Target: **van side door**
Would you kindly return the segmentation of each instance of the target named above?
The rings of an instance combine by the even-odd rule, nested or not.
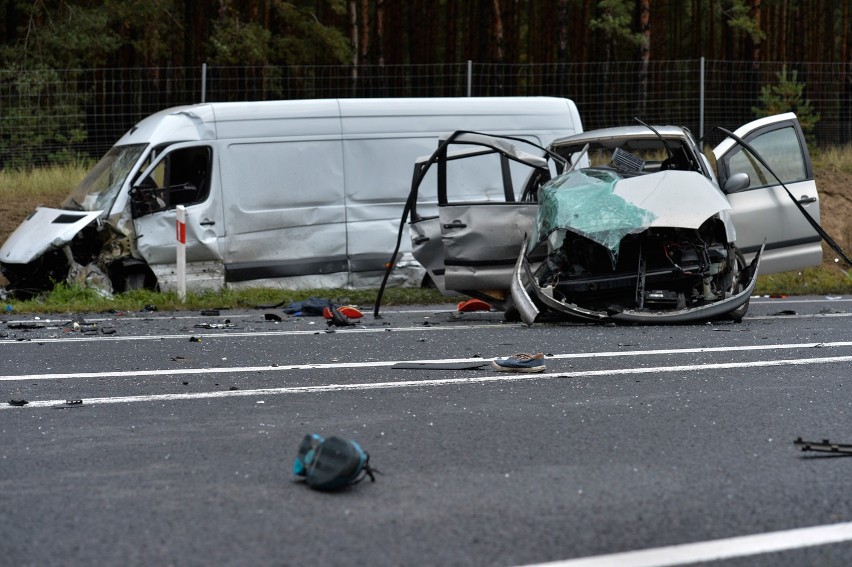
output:
[[[750,184],[746,189],[728,194],[727,197],[732,206],[731,216],[736,232],[736,243],[749,260],[765,241],[766,247],[761,259],[760,271],[765,274],[800,269],[820,264],[822,257],[821,239],[779,182],[753,155],[728,137],[714,149],[720,186],[724,188],[727,180],[734,174],[744,172],[749,175]],[[807,146],[800,124],[792,112],[756,120],[741,127],[734,133],[753,147],[781,179],[793,195],[815,221],[819,222],[819,199]]]
[[[131,213],[136,233],[136,246],[139,254],[147,263],[157,277],[161,287],[168,289],[175,285],[176,243],[176,205],[183,205],[186,209],[186,245],[187,279],[190,287],[219,288],[224,284],[222,256],[219,249],[219,242],[224,234],[224,226],[220,185],[215,164],[214,147],[210,144],[189,142],[170,145],[164,149],[135,180],[130,194]]]

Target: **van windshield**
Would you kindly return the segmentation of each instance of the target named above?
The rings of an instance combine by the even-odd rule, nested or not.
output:
[[[148,144],[129,145],[112,147],[77,186],[61,205],[64,210],[86,211],[100,211],[110,209],[124,182],[146,148]]]

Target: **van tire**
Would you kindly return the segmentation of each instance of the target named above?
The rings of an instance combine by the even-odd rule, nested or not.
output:
[[[155,290],[157,286],[156,278],[147,266],[135,265],[124,267],[121,271],[117,287],[119,292],[123,292],[146,289]]]

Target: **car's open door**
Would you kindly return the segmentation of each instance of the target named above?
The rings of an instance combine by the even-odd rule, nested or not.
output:
[[[793,270],[818,265],[822,259],[821,239],[779,182],[750,152],[730,138],[726,139],[714,149],[720,186],[724,188],[727,180],[735,174],[743,172],[749,175],[750,183],[747,188],[727,195],[732,206],[731,217],[736,230],[736,243],[749,260],[765,241],[766,248],[761,260],[761,274]],[[819,203],[812,165],[803,133],[795,114],[788,113],[760,119],[740,127],[734,133],[755,149],[814,220],[819,223]]]
[[[456,136],[452,147],[464,146],[463,151],[451,151],[446,147],[428,160],[418,162],[415,171],[415,189],[418,195],[411,221],[412,253],[427,270],[439,289],[464,292],[469,295],[501,300],[505,297],[510,285],[513,269],[526,234],[531,231],[538,207],[536,189],[552,175],[547,159],[524,151],[502,138],[469,133]]]

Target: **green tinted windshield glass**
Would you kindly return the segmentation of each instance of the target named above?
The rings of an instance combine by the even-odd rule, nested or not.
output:
[[[540,204],[531,245],[536,245],[555,230],[569,230],[608,248],[615,262],[622,238],[628,234],[639,232],[647,228],[656,217],[652,212],[632,204],[613,192],[616,182],[621,178],[612,171],[585,169],[565,174],[555,178],[542,187],[540,194]]]
[[[100,211],[110,209],[124,182],[146,148],[147,144],[135,144],[137,145],[115,146],[109,150],[63,202],[62,208],[67,210]]]

